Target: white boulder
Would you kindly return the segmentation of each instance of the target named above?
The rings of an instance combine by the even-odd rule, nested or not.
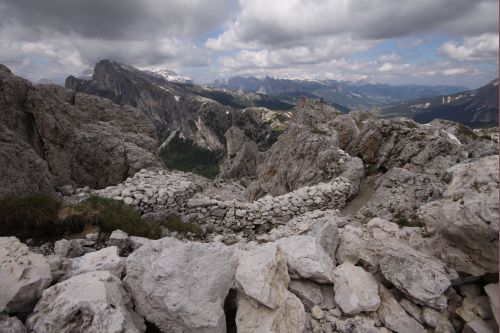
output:
[[[161,330],[167,332],[204,332],[225,332],[226,328],[225,315],[223,309],[224,302],[233,284],[237,261],[233,254],[233,250],[221,243],[182,242],[174,238],[167,237],[159,240],[147,242],[128,257],[124,283],[134,300],[137,312],[153,323]]]
[[[315,237],[309,236],[289,236],[291,237],[282,238],[277,241],[280,248],[282,248],[287,260],[289,272],[293,278],[304,278],[313,280],[320,283],[332,283],[333,281],[332,274],[334,267],[333,259],[326,253],[323,247]]]
[[[346,262],[336,268],[333,273],[335,297],[336,302],[344,313],[352,315],[358,314],[365,311],[376,311],[381,302],[378,292],[378,286],[376,281],[371,274],[367,272],[363,269],[348,262]]]
[[[83,273],[95,271],[108,271],[120,278],[123,272],[124,266],[124,259],[119,256],[117,246],[111,246],[97,251],[88,253],[81,257],[72,259],[68,269],[63,278],[64,279]]]
[[[27,321],[28,328],[34,333],[44,333],[48,332],[69,333],[77,332],[96,333],[106,332],[111,333],[137,333],[145,331],[145,326],[142,319],[132,311],[132,305],[129,297],[123,288],[120,280],[110,272],[104,271],[96,271],[78,275],[45,290],[41,299]]]
[[[22,243],[15,237],[0,237],[0,312],[15,313],[23,313],[31,311],[36,302],[41,296],[44,289],[49,286],[52,280],[51,269],[49,264],[42,254],[36,254],[30,251],[27,246]]]

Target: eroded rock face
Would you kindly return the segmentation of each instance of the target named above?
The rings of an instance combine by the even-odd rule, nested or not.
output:
[[[257,166],[259,159],[259,154],[257,145],[248,139],[242,130],[236,127],[230,127],[225,135],[227,142],[227,158],[222,167],[222,171],[220,175],[221,179],[242,179],[256,176]]]
[[[109,272],[101,271],[81,274],[53,286],[44,291],[42,298],[36,306],[34,311],[27,321],[28,328],[34,333],[57,332],[66,333],[81,332],[98,333],[102,332],[125,333],[137,333],[146,331],[142,318],[132,311],[132,305],[128,296],[123,288],[120,280]]]
[[[488,272],[498,272],[498,239],[499,221],[498,155],[494,155],[459,164],[449,170],[452,175],[452,181],[443,195],[443,199],[426,205],[420,208],[419,215],[425,226],[428,233],[434,236],[434,244],[435,254],[452,267],[459,271],[473,275],[478,276]]]
[[[396,251],[387,251],[384,256],[380,261],[380,268],[385,278],[404,293],[415,301],[438,309],[444,309],[447,305],[446,298],[443,294],[451,284],[451,278],[457,276],[448,270],[442,263],[427,256],[423,256],[416,251],[408,251],[406,252],[394,250]]]
[[[361,267],[355,266],[348,262],[346,262],[337,267],[333,272],[335,296],[335,300],[342,310],[345,313],[353,315],[366,311],[375,311],[379,306],[381,301],[379,296],[377,283],[371,274],[362,269]]]
[[[360,209],[359,214],[370,217],[379,217],[392,220],[404,224],[410,224],[417,219],[417,210],[424,204],[430,201],[440,199],[446,187],[445,183],[436,177],[428,174],[415,172],[404,168],[394,167],[380,177],[375,183],[375,192],[368,202]]]
[[[52,278],[50,266],[46,259],[43,255],[32,253],[27,246],[14,237],[0,237],[0,312],[13,313],[26,313],[31,311],[37,301],[41,296],[44,289],[50,285]]]
[[[496,150],[494,142],[485,139],[482,143],[483,148],[479,150],[464,144],[453,134],[454,132],[438,123],[421,125],[417,124],[409,119],[402,118],[382,119],[364,123],[358,138],[350,143],[346,149],[352,156],[361,156],[365,164],[369,165],[372,171],[382,170],[388,170],[394,167],[403,167],[410,170],[422,172],[439,177],[446,177],[446,169],[471,156],[484,156],[492,154]],[[461,126],[467,131],[465,126],[454,123],[454,127]],[[468,129],[473,134],[472,130]]]
[[[163,331],[174,332],[225,332],[226,326],[223,304],[234,282],[234,277],[237,262],[232,249],[220,243],[198,243],[194,242],[186,243],[173,238],[165,238],[155,241],[151,241],[143,245],[127,258],[126,269],[127,274],[124,280],[125,286],[134,300],[136,311]]]
[[[0,168],[7,171],[0,175],[0,181],[3,185],[0,190],[0,194],[14,193],[23,194],[34,192],[54,192],[54,188],[64,185],[102,187],[119,182],[143,168],[160,166],[157,150],[157,144],[154,128],[141,112],[131,107],[120,107],[107,100],[83,94],[76,94],[58,86],[50,85],[35,86],[26,80],[15,76],[5,67],[0,66],[0,139],[3,143],[0,149]]]

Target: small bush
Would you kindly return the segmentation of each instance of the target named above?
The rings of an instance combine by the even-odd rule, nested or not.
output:
[[[194,234],[198,236],[202,236],[203,232],[200,226],[196,224],[192,223],[186,223],[182,222],[179,216],[173,215],[169,215],[171,216],[168,216],[165,222],[165,226],[171,231],[175,231],[181,233],[181,234],[185,234],[189,232]]]
[[[110,232],[119,229],[131,235],[157,239],[161,237],[161,229],[157,224],[141,218],[139,212],[121,201],[96,196],[92,196],[77,204],[68,207],[69,210],[64,218],[65,225],[73,230],[78,229],[83,230],[84,225],[95,225],[105,232]]]
[[[466,126],[461,124],[458,124],[457,126],[457,130],[460,135],[462,135],[470,137],[475,140],[479,138],[479,137],[473,130]]]
[[[6,196],[0,199],[0,236],[15,236],[22,240],[29,238],[48,238],[60,236],[61,232],[57,216],[62,204],[58,199],[46,194],[35,194],[26,196]]]
[[[283,125],[285,124],[281,125],[277,125],[273,126],[271,130],[272,130],[272,132],[281,134],[282,133],[287,129],[287,125]]]

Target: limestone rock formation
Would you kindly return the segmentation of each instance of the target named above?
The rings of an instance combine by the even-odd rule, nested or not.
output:
[[[225,332],[226,327],[225,316],[223,309],[224,301],[234,281],[234,276],[236,268],[236,259],[232,254],[233,250],[220,243],[210,243],[206,244],[193,242],[187,243],[171,238],[164,238],[159,240],[146,243],[128,257],[126,265],[126,275],[124,282],[126,288],[134,300],[136,311],[163,331],[168,332]]]
[[[498,233],[499,207],[498,170],[499,166],[498,155],[493,155],[458,164],[449,170],[452,175],[452,180],[443,195],[443,199],[428,204],[420,208],[419,213],[428,233],[434,236],[434,248],[436,255],[452,267],[459,271],[478,276],[488,272],[498,272]]]
[[[0,174],[0,194],[13,193],[23,194],[35,192],[54,192],[54,187],[66,185],[100,187],[118,183],[143,168],[160,166],[157,150],[157,144],[154,128],[141,112],[131,107],[120,107],[107,100],[83,94],[76,94],[58,86],[34,86],[28,81],[14,75],[4,66],[0,66],[0,139],[2,143],[0,150],[0,168],[7,171]]]
[[[45,290],[41,299],[35,308],[33,314],[27,319],[27,325],[31,332],[37,333],[54,332],[68,333],[81,332],[98,333],[102,332],[125,333],[137,333],[146,331],[143,319],[133,312],[130,298],[123,289],[121,280],[109,272],[102,271],[80,274]]]
[[[257,167],[259,160],[259,154],[257,145],[248,139],[243,131],[236,127],[230,127],[227,131],[225,135],[227,142],[227,157],[222,167],[222,171],[220,175],[221,179],[238,179],[251,178],[256,175]]]
[[[288,273],[286,260],[281,248],[274,243],[268,243],[261,246],[257,246],[250,244],[248,248],[240,249],[238,267],[236,273],[236,285],[238,289],[238,308],[236,316],[236,324],[238,332],[251,332],[300,333],[304,330],[305,318],[304,306],[294,294],[287,290],[290,279]]]
[[[284,253],[287,261],[290,274],[293,278],[308,278],[314,281],[322,283],[332,283],[333,279],[332,275],[334,267],[334,263],[332,259],[325,251],[322,245],[316,241],[315,237],[309,236],[289,236],[291,237],[282,238],[277,241],[277,243]]]
[[[94,252],[88,253],[80,257],[72,259],[70,264],[63,278],[65,279],[76,275],[94,271],[108,271],[120,279],[124,269],[124,259],[119,257],[118,248],[115,246],[111,246]]]
[[[351,315],[355,315],[365,311],[375,311],[380,305],[381,300],[379,296],[377,283],[371,274],[363,270],[361,267],[355,266],[348,262],[346,262],[337,267],[333,272],[335,296],[335,302],[339,305],[343,312]]]
[[[339,128],[336,110],[322,103],[314,104],[305,102],[298,105],[285,131],[267,153],[263,161],[259,166],[256,181],[249,186],[249,197],[253,199],[266,194],[279,195],[295,190],[301,187],[327,181],[341,175],[352,183],[351,196],[357,193],[359,183],[364,173],[362,161],[356,157],[352,157],[340,148],[339,137],[336,128]]]
[[[383,286],[379,284],[379,293],[381,300],[381,304],[376,313],[384,325],[384,326],[398,333],[425,333],[426,331],[422,325],[408,314],[400,305],[388,290]]]
[[[31,311],[37,301],[41,296],[44,289],[49,286],[52,280],[51,272],[49,264],[44,256],[40,254],[36,254],[30,251],[27,246],[14,237],[0,237],[0,312],[13,313],[26,313]]]
[[[0,332],[5,333],[27,333],[26,328],[22,322],[16,317],[10,317],[6,314],[0,314]]]

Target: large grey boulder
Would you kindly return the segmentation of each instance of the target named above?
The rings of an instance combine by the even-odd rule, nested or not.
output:
[[[499,195],[499,180],[498,176],[499,162],[498,154],[458,164],[449,170],[452,180],[444,194],[442,200],[432,202],[420,208],[419,215],[424,224],[427,231],[434,239],[434,253],[450,266],[459,271],[476,276],[489,272],[493,273],[498,272]]]
[[[378,292],[378,286],[376,281],[372,275],[363,269],[348,262],[346,262],[336,267],[333,273],[335,297],[335,301],[340,307],[344,313],[352,315],[358,314],[365,311],[376,311],[381,302]]]
[[[489,298],[491,309],[493,313],[495,319],[498,325],[500,326],[500,311],[499,290],[499,284],[497,283],[495,284],[489,284],[484,287],[484,289]]]
[[[309,280],[302,279],[300,280],[291,280],[289,284],[288,289],[298,297],[304,305],[306,311],[310,311],[316,305],[322,304],[323,300],[323,295],[321,287],[316,283]]]
[[[68,240],[66,239],[62,239],[54,242],[54,253],[59,256],[64,257],[71,258],[78,257],[84,254],[85,252],[80,240],[76,239],[72,239]]]
[[[115,246],[111,246],[97,251],[88,253],[80,257],[72,259],[63,279],[66,279],[72,276],[88,272],[97,271],[109,271],[120,279],[124,269],[124,258],[119,257],[118,248]]]
[[[274,243],[267,243],[260,246],[252,244],[240,250],[238,265],[235,276],[236,283],[235,284],[239,291],[252,299],[273,310],[277,308],[280,301],[287,292],[287,288],[290,281],[287,265],[286,258],[281,248]]]
[[[225,315],[223,309],[225,299],[234,282],[234,278],[237,262],[232,249],[220,243],[183,242],[176,239],[167,237],[159,240],[147,242],[129,256],[126,263],[126,275],[124,283],[135,303],[136,311],[163,331],[170,332],[225,332],[226,328]]]
[[[45,290],[41,299],[26,322],[30,332],[39,333],[53,332],[68,333],[80,332],[97,333],[105,332],[114,333],[137,333],[146,331],[142,318],[132,311],[132,304],[129,297],[123,288],[120,280],[109,272],[102,271],[80,274]]]
[[[380,320],[384,325],[386,327],[397,333],[425,333],[426,331],[422,325],[416,320],[405,312],[404,310],[389,291],[383,286],[379,284],[379,293],[381,300],[381,304],[377,311],[377,314]]]
[[[297,297],[291,293],[285,293],[278,304],[277,308],[273,310],[259,303],[252,302],[252,300],[242,295],[238,300],[238,309],[236,317],[237,331],[243,333],[267,332],[274,333],[303,333],[305,318],[305,313],[303,305]]]
[[[259,245],[252,244],[240,249],[238,267],[236,273],[236,286],[238,291],[236,323],[238,332],[252,333],[250,332],[302,333],[305,321],[305,314],[304,307],[298,298],[287,289],[290,280],[285,257],[280,247],[273,243]]]
[[[394,167],[379,177],[375,182],[375,192],[359,211],[359,214],[369,217],[379,217],[391,220],[398,223],[410,224],[414,223],[417,218],[417,210],[423,205],[430,201],[439,199],[446,188],[445,183],[435,176],[398,167]]]
[[[15,313],[25,313],[30,312],[37,301],[41,296],[44,289],[50,285],[52,278],[50,266],[46,259],[43,255],[34,253],[29,250],[27,246],[14,237],[0,237],[0,312]]]
[[[386,251],[380,262],[380,268],[383,276],[415,302],[438,309],[444,309],[447,305],[446,297],[444,295],[445,291],[450,287],[452,279],[457,277],[456,273],[450,271],[443,263],[436,259],[409,248],[397,250],[397,249]]]
[[[0,332],[5,333],[27,333],[26,328],[22,322],[16,317],[10,317],[6,314],[0,314]]]
[[[289,236],[291,237],[282,238],[277,241],[277,243],[284,253],[287,260],[289,272],[293,278],[304,278],[313,280],[320,283],[332,283],[333,281],[332,273],[334,268],[334,263],[332,259],[325,251],[322,245],[312,236]]]

